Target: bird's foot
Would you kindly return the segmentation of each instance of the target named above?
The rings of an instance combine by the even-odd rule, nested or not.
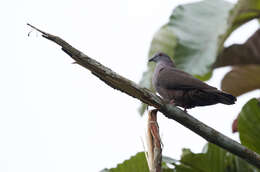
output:
[[[184,107],[184,112],[187,113],[187,109],[185,108]]]

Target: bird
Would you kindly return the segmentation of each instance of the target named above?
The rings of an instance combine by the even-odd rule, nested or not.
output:
[[[216,88],[211,86],[189,74],[179,69],[177,69],[175,64],[168,55],[162,52],[158,52],[153,55],[149,60],[149,62],[155,62],[156,64],[153,75],[152,80],[152,84],[155,89],[164,100],[168,103],[184,108],[184,111],[187,112],[187,109],[193,108],[197,106],[202,106],[213,105],[219,103],[230,105],[234,104],[237,99],[232,95],[228,93],[221,91]]]

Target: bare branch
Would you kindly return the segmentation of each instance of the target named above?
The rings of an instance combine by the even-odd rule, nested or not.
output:
[[[62,39],[58,37],[45,32],[29,24],[27,24],[31,27],[35,29],[41,33],[43,37],[54,42],[62,47],[62,50],[74,59],[76,63],[90,70],[92,73],[114,89],[117,89],[133,97],[138,99],[144,103],[155,107],[167,117],[176,121],[188,128],[202,137],[208,141],[215,144],[240,157],[244,159],[251,164],[259,168],[260,168],[260,155],[248,149],[242,145],[201,122],[196,119],[175,106],[169,104],[165,104],[161,98],[157,96],[149,90],[141,87],[135,83],[119,75],[110,69],[104,66],[95,60],[89,57],[73,47],[66,42]]]

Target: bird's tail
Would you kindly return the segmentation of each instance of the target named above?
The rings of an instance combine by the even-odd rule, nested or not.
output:
[[[217,96],[219,100],[220,103],[221,101],[221,103],[229,105],[234,104],[237,99],[233,95],[220,91],[218,91],[217,94],[219,96]]]

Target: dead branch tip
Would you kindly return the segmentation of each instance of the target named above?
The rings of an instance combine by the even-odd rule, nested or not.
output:
[[[43,31],[28,23],[27,24],[27,25],[39,32],[46,36],[49,35],[49,34]]]

